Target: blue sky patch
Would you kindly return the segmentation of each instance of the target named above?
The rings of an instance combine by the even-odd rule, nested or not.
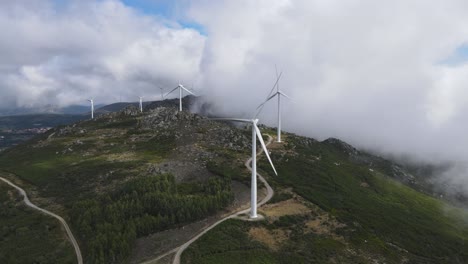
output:
[[[456,48],[454,52],[448,57],[442,60],[441,63],[446,65],[455,66],[466,63],[468,62],[468,43],[464,44],[463,44]]]
[[[135,9],[144,14],[151,16],[156,16],[164,18],[170,20],[174,20],[184,28],[190,28],[198,31],[201,35],[206,35],[206,32],[203,26],[193,21],[182,20],[178,18],[176,14],[177,8],[177,1],[165,0],[121,0],[124,4]]]

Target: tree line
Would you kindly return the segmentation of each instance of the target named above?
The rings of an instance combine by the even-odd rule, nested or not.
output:
[[[82,200],[74,204],[70,214],[72,224],[80,236],[84,249],[85,257],[88,263],[115,263],[123,260],[129,256],[136,238],[167,229],[203,218],[229,205],[234,200],[229,178],[216,177],[210,178],[206,183],[192,183],[201,185],[201,192],[189,194],[179,194],[174,176],[167,174],[154,176],[137,178],[126,183],[118,190],[110,194],[91,199]]]

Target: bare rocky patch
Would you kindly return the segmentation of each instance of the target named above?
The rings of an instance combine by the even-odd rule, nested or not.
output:
[[[263,227],[254,227],[249,230],[249,236],[253,239],[262,243],[269,247],[270,249],[275,250],[275,251],[279,249],[283,241],[287,240],[289,236],[287,231],[280,229],[269,230]]]

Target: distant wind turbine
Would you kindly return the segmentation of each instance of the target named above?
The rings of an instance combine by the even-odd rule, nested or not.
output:
[[[91,119],[94,119],[94,103],[93,99],[89,99],[86,101],[89,101],[91,105]]]
[[[172,90],[166,94],[166,96],[170,94],[174,91],[178,89],[179,89],[179,111],[182,111],[182,96],[183,90],[184,90],[189,93],[193,95],[196,95],[190,91],[183,86],[183,85],[179,83],[177,87],[176,87]]]
[[[161,94],[161,100],[164,100],[164,88],[159,86],[159,87]]]
[[[226,118],[212,118],[211,120],[229,121],[233,121],[245,123],[250,123],[252,126],[252,161],[251,192],[251,205],[250,218],[257,218],[257,177],[256,154],[257,156],[256,147],[257,136],[266,155],[271,166],[276,176],[277,174],[276,170],[270,157],[260,131],[257,125],[259,119],[248,119]]]
[[[144,97],[140,96],[139,98],[139,102],[140,112],[143,112],[143,101],[142,101]]]
[[[264,106],[268,101],[272,99],[276,96],[278,97],[278,104],[277,123],[277,142],[281,142],[281,96],[283,96],[291,100],[291,98],[284,93],[279,89],[279,80],[282,74],[281,72],[278,76],[278,72],[276,70],[276,73],[277,79],[269,96],[262,104],[258,106],[257,110],[259,110],[257,114],[258,117],[258,115]],[[274,89],[276,85],[276,92],[272,94],[273,93]]]

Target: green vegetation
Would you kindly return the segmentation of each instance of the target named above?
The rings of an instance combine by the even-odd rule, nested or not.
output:
[[[249,230],[253,228],[266,228],[272,230],[278,227],[274,224],[267,224],[264,222],[247,222],[239,220],[227,220],[199,239],[186,250],[182,256],[181,262],[194,264],[224,263],[230,264],[245,263],[285,264],[294,263],[328,263],[328,260],[333,259],[338,262],[333,263],[367,263],[364,259],[353,256],[349,256],[345,253],[343,244],[334,240],[320,235],[316,235],[312,233],[304,234],[304,229],[296,226],[288,239],[279,250],[273,250],[264,244],[253,239],[248,234]],[[281,228],[292,227],[294,226],[289,224]]]
[[[258,242],[253,241],[249,238],[247,233],[250,225],[240,220],[227,220],[219,225],[199,239],[186,250],[182,256],[181,262],[186,263],[201,264],[220,263],[220,259],[224,264],[239,263],[274,263],[275,256],[271,254],[267,247]]]
[[[144,114],[132,116],[119,113],[65,127],[57,128],[26,143],[5,151],[0,156],[0,169],[12,173],[33,186],[39,196],[60,205],[60,214],[68,220],[82,247],[86,263],[126,263],[137,238],[202,219],[224,208],[232,202],[231,180],[235,180],[250,185],[250,177],[243,165],[247,156],[250,134],[249,130],[237,130],[183,113],[164,109],[150,118]],[[467,212],[420,193],[390,178],[393,164],[382,162],[371,170],[352,148],[335,140],[321,142],[287,134],[283,144],[272,149],[272,156],[279,175],[268,179],[277,192],[270,203],[283,203],[292,208],[300,202],[299,213],[282,215],[259,222],[226,221],[195,242],[182,256],[185,263],[372,263],[376,261],[388,263],[468,263],[468,239]],[[8,250],[25,242],[24,250],[30,250],[38,263],[46,263],[48,259],[61,263],[74,262],[72,249],[65,241],[58,224],[25,208],[14,206],[5,189],[0,189],[1,214],[0,263],[10,263],[12,259],[30,262],[17,256],[23,251]],[[186,166],[188,160],[198,162],[200,175],[178,175],[177,165]],[[271,170],[265,158],[260,158],[259,167],[266,177]],[[50,237],[49,242],[30,244],[41,236]],[[259,238],[262,234],[270,237],[270,243]],[[314,224],[324,229],[320,232],[313,228]]]
[[[94,199],[88,199],[75,203],[71,211],[72,223],[76,230],[80,230],[81,241],[86,241],[86,255],[89,263],[107,263],[120,261],[130,254],[134,240],[139,237],[170,228],[189,222],[203,218],[225,207],[232,201],[233,197],[230,187],[230,178],[211,178],[205,183],[192,184],[198,186],[199,192],[180,195],[174,177],[166,174],[157,176],[140,178],[128,182],[118,190],[109,195],[105,195]]]
[[[456,263],[460,260],[468,261],[468,245],[464,244],[468,237],[468,227],[462,218],[468,216],[467,212],[454,208],[443,202],[416,191],[395,181],[378,172],[372,172],[365,166],[354,164],[340,148],[326,143],[312,142],[305,144],[298,138],[290,137],[287,148],[294,149],[299,155],[286,155],[281,158],[275,156],[279,177],[270,179],[284,186],[292,186],[295,192],[324,209],[352,228],[343,231],[343,235],[355,246],[359,248],[365,247],[368,252],[385,256],[390,260],[398,260],[402,256],[395,248],[401,248],[409,251],[406,257],[410,259],[412,263]]]
[[[17,203],[17,201],[22,201],[16,190],[1,182],[0,183],[0,263],[18,264],[23,263],[75,263],[76,259],[74,250],[61,229],[61,225],[57,220],[42,214],[26,206],[21,202]]]
[[[15,175],[35,187],[41,197],[62,205],[60,214],[70,222],[72,229],[79,241],[86,263],[120,263],[127,260],[134,246],[135,239],[156,232],[180,226],[206,217],[229,205],[233,199],[230,175],[209,176],[209,170],[200,173],[207,173],[183,182],[176,182],[174,176],[167,174],[161,174],[159,170],[167,170],[160,163],[171,157],[171,162],[178,162],[173,151],[181,144],[197,144],[192,138],[193,134],[187,131],[187,135],[176,133],[174,126],[179,126],[178,122],[186,122],[187,119],[175,120],[155,130],[140,125],[144,115],[130,116],[117,113],[94,120],[84,121],[71,126],[56,128],[21,145],[7,150],[0,155],[0,169]],[[168,113],[172,119],[174,111],[168,110]],[[204,151],[197,145],[196,151]]]
[[[468,238],[468,213],[410,188],[383,174],[384,171],[370,171],[368,167],[354,161],[346,146],[328,142],[319,142],[290,135],[283,150],[279,149],[272,155],[278,171],[278,177],[269,177],[269,181],[274,187],[277,193],[270,203],[276,203],[290,199],[291,195],[283,190],[289,189],[316,205],[344,225],[332,228],[334,235],[307,231],[307,223],[319,220],[313,213],[281,216],[277,219],[254,223],[235,220],[227,221],[211,231],[188,248],[182,257],[183,263],[295,263],[372,263],[376,261],[388,263],[464,263],[468,263],[468,246],[465,242]],[[249,230],[257,227],[264,228],[273,234],[279,230],[288,236],[276,249],[261,243],[249,235]],[[260,165],[266,172],[269,168],[269,164],[262,158]],[[230,168],[216,168],[221,172]]]

